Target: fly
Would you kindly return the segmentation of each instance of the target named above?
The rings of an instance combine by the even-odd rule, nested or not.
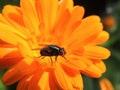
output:
[[[65,49],[60,47],[56,45],[48,45],[46,46],[41,49],[37,48],[39,49],[32,49],[35,50],[40,50],[40,54],[41,56],[39,57],[44,56],[43,58],[47,56],[49,56],[52,62],[52,58],[50,57],[55,56],[55,61],[56,61],[58,56],[61,56],[65,58],[66,60],[65,56],[66,52]]]

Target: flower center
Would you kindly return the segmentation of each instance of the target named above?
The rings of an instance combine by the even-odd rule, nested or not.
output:
[[[58,56],[61,56],[65,58],[65,53],[66,55],[65,49],[60,47],[56,45],[50,45],[52,44],[48,45],[47,45],[43,47],[40,49],[39,50],[39,55],[41,56],[37,57],[41,60],[42,59],[44,59],[45,62],[48,61],[51,61],[51,63],[56,62],[58,58]],[[52,58],[54,55],[55,58],[54,59]],[[49,56],[49,60],[48,59]],[[44,60],[42,60],[42,61],[43,61]]]
[[[49,57],[54,56],[55,56],[55,60],[57,60],[57,58],[59,55],[63,57],[64,57],[64,56],[66,53],[64,49],[65,48],[58,47],[60,46],[53,45],[49,45],[47,46],[43,48],[42,48],[40,52],[41,56],[51,56]]]

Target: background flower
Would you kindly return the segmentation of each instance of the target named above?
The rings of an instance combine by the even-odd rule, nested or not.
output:
[[[114,90],[114,89],[111,82],[107,79],[106,78],[102,78],[104,79],[100,80],[100,84],[99,82],[101,90]]]

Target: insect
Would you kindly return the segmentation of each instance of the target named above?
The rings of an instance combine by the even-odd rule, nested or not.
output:
[[[42,56],[51,56],[49,57],[54,56],[55,56],[55,60],[57,60],[57,58],[59,55],[63,57],[64,57],[65,53],[66,55],[65,49],[55,45],[49,45],[45,47],[40,50],[41,57]]]
[[[56,45],[48,45],[46,46],[41,49],[40,48],[40,52],[41,56],[39,57],[44,56],[43,58],[47,56],[49,56],[51,60],[52,62],[52,60],[51,56],[55,56],[55,61],[56,61],[58,56],[61,56],[65,58],[66,60],[65,56],[66,52],[65,49],[60,47]],[[34,50],[35,50],[35,49],[34,48]],[[37,50],[38,50],[38,49],[37,48]]]

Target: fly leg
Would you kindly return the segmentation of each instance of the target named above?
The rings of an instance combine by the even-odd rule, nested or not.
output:
[[[51,56],[50,58],[51,62],[51,66],[53,66],[53,61]]]

